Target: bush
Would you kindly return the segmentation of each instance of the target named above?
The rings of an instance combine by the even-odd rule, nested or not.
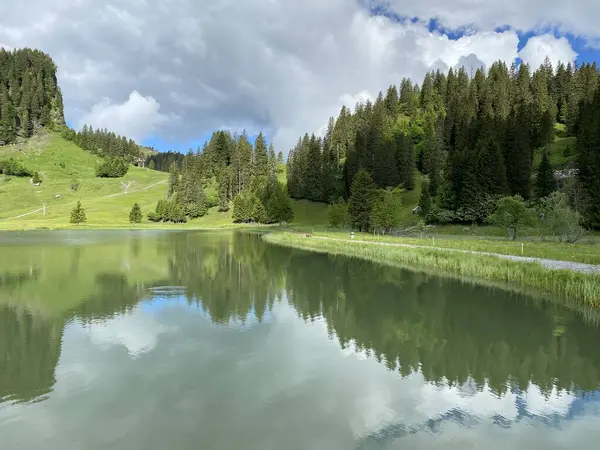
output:
[[[29,177],[33,176],[34,174],[20,163],[11,157],[7,160],[0,161],[0,172],[6,176]]]
[[[402,202],[401,198],[393,192],[385,190],[385,191],[380,192],[374,204],[372,212],[372,222],[374,229],[383,231],[383,233],[390,232],[399,225],[401,218],[401,209],[400,209]]]
[[[542,227],[542,239],[545,240],[547,236],[560,242],[573,243],[582,238],[588,231],[580,225],[581,221],[581,215],[570,208],[568,202],[568,195],[557,191],[539,200],[538,210]]]
[[[330,226],[334,228],[347,228],[348,224],[348,205],[342,197],[340,197],[328,207],[328,221]]]
[[[96,177],[115,178],[119,178],[124,176],[128,171],[129,166],[127,162],[122,158],[117,158],[107,157],[100,166],[97,167],[96,172]]]
[[[161,222],[162,220],[162,216],[159,215],[155,212],[149,212],[147,216],[149,221],[156,222]]]
[[[203,216],[207,214],[207,209],[204,203],[189,203],[184,206],[184,210],[185,214],[189,216],[192,219],[198,218]]]
[[[491,224],[506,228],[510,240],[515,240],[519,229],[523,226],[533,223],[534,211],[527,207],[523,199],[519,194],[511,197],[503,197],[498,200],[495,212],[489,216],[488,220]]]

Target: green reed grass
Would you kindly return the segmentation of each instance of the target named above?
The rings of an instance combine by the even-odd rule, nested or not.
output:
[[[579,273],[568,270],[553,270],[545,268],[537,263],[508,261],[491,256],[459,253],[423,248],[415,249],[411,248],[375,245],[364,243],[307,238],[302,235],[291,233],[270,233],[264,237],[266,241],[275,244],[330,254],[351,256],[442,276],[466,278],[472,281],[481,280],[492,281],[497,286],[557,295],[565,306],[583,309],[600,307],[600,275]]]

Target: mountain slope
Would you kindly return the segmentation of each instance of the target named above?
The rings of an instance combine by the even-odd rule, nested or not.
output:
[[[58,134],[41,130],[25,143],[0,147],[0,160],[13,157],[30,170],[39,172],[42,182],[40,186],[34,186],[28,178],[6,177],[0,178],[0,228],[26,228],[47,226],[51,227],[64,226],[68,224],[71,211],[77,201],[81,200],[87,214],[88,224],[123,225],[128,224],[128,213],[133,203],[137,201],[145,212],[153,208],[156,201],[164,195],[167,187],[168,174],[137,167],[130,167],[128,173],[122,179],[95,178],[95,168],[101,159],[84,151]],[[43,214],[43,203],[46,203],[46,215]],[[71,188],[75,184],[79,185],[77,190]]]

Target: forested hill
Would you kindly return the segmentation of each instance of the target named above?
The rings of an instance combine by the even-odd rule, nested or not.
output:
[[[0,47],[0,146],[14,143],[32,136],[36,129],[44,127],[62,132],[64,138],[74,142],[85,151],[104,157],[117,157],[132,163],[144,153],[134,141],[105,129],[95,129],[86,125],[78,132],[68,128],[65,123],[62,94],[57,82],[57,68],[50,56],[40,51],[27,48],[9,51]]]
[[[559,64],[556,69],[547,61],[533,73],[527,64],[508,66],[501,62],[493,64],[487,73],[480,68],[471,79],[464,69],[427,73],[420,86],[405,78],[399,88],[391,85],[386,93],[380,93],[376,101],[357,104],[354,113],[344,106],[337,119],[331,118],[324,138],[305,135],[290,152],[288,160],[288,189],[291,197],[330,202],[340,197],[349,198],[356,173],[363,169],[371,175],[374,183],[380,188],[395,187],[413,188],[415,168],[428,177],[427,191],[435,213],[429,215],[428,221],[463,222],[482,222],[493,208],[498,197],[516,195],[529,199],[556,189],[551,177],[543,174],[536,183],[533,160],[536,152],[544,152],[552,141],[556,123],[569,135],[578,137],[575,157],[579,171],[578,183],[570,183],[570,197],[590,225],[600,228],[600,142],[596,142],[600,121],[599,73],[595,64],[580,66]],[[549,179],[550,186],[537,186]]]
[[[41,51],[28,49],[9,51],[0,48],[0,143],[8,144],[13,142],[19,137],[27,138],[32,135],[36,127],[64,125],[63,100],[56,76],[56,66],[50,57]]]

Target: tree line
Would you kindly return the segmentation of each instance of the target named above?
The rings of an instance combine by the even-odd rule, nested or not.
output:
[[[133,162],[135,158],[141,157],[142,155],[138,144],[124,136],[120,136],[106,129],[94,129],[92,126],[84,125],[79,132],[69,128],[63,131],[63,137],[73,142],[81,148],[93,154],[103,157],[121,158],[129,163]]]
[[[64,117],[62,95],[57,83],[56,73],[57,67],[48,55],[40,51],[27,48],[9,51],[0,47],[0,145],[13,143],[19,138],[27,138],[32,136],[35,128],[61,126],[65,124]]]
[[[273,223],[290,221],[293,216],[290,199],[285,186],[276,178],[282,167],[283,154],[276,155],[273,145],[268,146],[261,132],[252,146],[245,132],[236,136],[226,131],[216,131],[202,149],[195,152],[189,151],[178,165],[178,158],[168,155],[165,159],[150,157],[148,161],[159,163],[170,160],[169,174],[169,184],[167,197],[158,203],[155,211],[149,214],[148,218],[152,221],[166,221],[179,223],[192,219],[204,216],[209,208],[218,206],[219,212],[226,212],[233,206],[232,216],[235,223]]]
[[[183,162],[184,154],[180,152],[172,151],[168,151],[166,152],[159,152],[152,154],[148,155],[145,160],[145,166],[150,169],[165,172],[169,172],[172,163],[175,163],[180,170]]]
[[[535,72],[525,63],[509,67],[501,61],[493,64],[487,72],[480,68],[471,78],[464,68],[443,73],[439,71],[427,73],[420,85],[404,78],[399,87],[392,85],[374,101],[358,102],[353,113],[344,105],[337,119],[331,118],[325,135],[321,138],[306,134],[290,152],[287,163],[288,191],[292,197],[331,203],[350,199],[352,186],[359,172],[367,170],[377,188],[400,188],[409,190],[415,188],[415,176],[425,175],[430,207],[426,217],[429,222],[482,223],[493,212],[497,199],[506,196],[518,196],[525,200],[548,195],[557,188],[547,155],[558,122],[569,136],[578,137],[575,158],[579,175],[568,184],[570,205],[582,214],[585,225],[600,228],[599,200],[600,194],[600,146],[596,144],[598,109],[597,89],[600,78],[595,64],[576,65],[559,63],[555,71],[548,59]],[[544,154],[537,175],[534,170],[534,156],[536,151]]]

